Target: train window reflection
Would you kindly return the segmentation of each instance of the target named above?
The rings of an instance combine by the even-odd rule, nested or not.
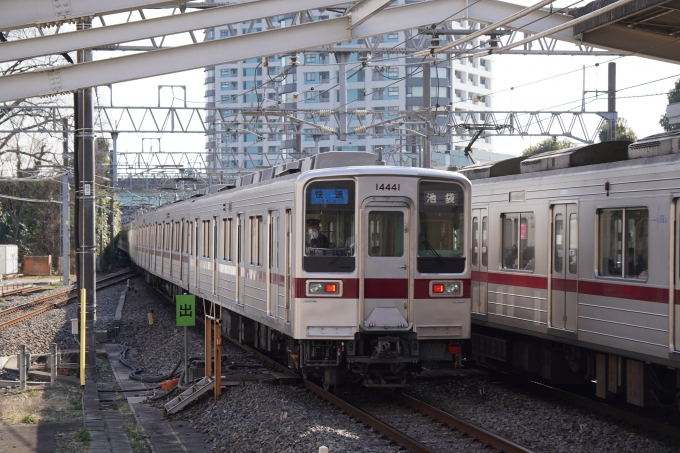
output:
[[[573,213],[569,215],[569,267],[569,274],[576,274],[577,272],[578,241],[578,234],[577,215]]]
[[[482,261],[481,265],[485,267],[488,266],[488,254],[487,250],[488,244],[488,217],[482,217],[482,228],[481,232],[482,236],[482,248],[481,253]]]
[[[386,257],[396,257],[403,256],[404,248],[404,214],[400,211],[371,211],[368,218],[369,236],[368,240],[369,244],[368,251],[370,256],[375,257],[379,256]]]
[[[479,244],[479,237],[478,239],[479,229],[478,218],[474,216],[472,226],[472,239],[473,243],[472,252],[472,264],[476,266],[478,262]]]
[[[646,279],[648,275],[648,231],[649,217],[647,209],[634,208],[603,210],[599,211],[599,265],[598,274],[602,276]]]
[[[564,249],[563,245],[564,239],[564,223],[562,214],[557,214],[555,217],[555,225],[554,254],[555,252],[554,261],[554,266],[555,272],[560,273],[563,269]]]
[[[501,215],[502,235],[502,257],[501,268],[533,271],[535,266],[535,237],[534,230],[535,228],[534,213],[509,213]]]
[[[306,190],[306,204],[304,238],[306,256],[353,256],[355,251],[355,237],[354,233],[355,217],[355,185],[353,181],[318,181],[309,184]]]

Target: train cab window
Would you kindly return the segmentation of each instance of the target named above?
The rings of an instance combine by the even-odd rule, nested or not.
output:
[[[534,230],[535,228],[534,213],[507,213],[501,215],[502,241],[502,260],[499,266],[503,269],[508,269],[529,271],[533,272],[535,265],[535,237]]]
[[[482,231],[481,229],[482,243],[481,257],[482,263],[481,263],[484,267],[488,266],[488,254],[487,250],[488,246],[488,217],[482,217]]]
[[[610,277],[648,279],[648,237],[649,215],[647,209],[633,208],[600,210],[598,214],[599,226],[598,238],[599,242],[598,275]]]
[[[403,256],[404,250],[404,214],[400,211],[373,211],[369,213],[368,224],[369,229],[368,248],[369,256],[396,257]]]
[[[465,201],[463,189],[459,184],[450,182],[421,182],[419,186],[418,204],[419,216],[418,247],[418,271],[422,273],[462,273],[465,269],[464,242],[464,205]]]
[[[305,219],[304,238],[305,256],[303,260],[303,266],[306,272],[352,272],[355,268],[355,182],[349,180],[329,181],[312,181],[305,189]]]

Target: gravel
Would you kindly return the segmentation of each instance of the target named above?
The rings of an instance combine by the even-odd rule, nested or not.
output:
[[[71,319],[79,317],[79,307],[77,303],[72,302],[64,307],[50,310],[0,331],[0,356],[6,356],[16,354],[19,350],[21,344],[27,344],[27,350],[33,354],[48,354],[51,343],[56,342],[61,349],[76,349],[78,346],[71,332]],[[125,282],[102,290],[97,293],[97,316],[96,329],[101,330],[109,330],[111,322],[121,294],[125,287]]]
[[[536,452],[590,452],[594,453],[617,452],[677,452],[678,448],[654,439],[638,430],[606,419],[599,415],[565,405],[561,405],[514,389],[504,384],[490,381],[484,377],[447,381],[418,382],[407,393],[442,410],[449,412],[495,432],[501,436]],[[484,387],[484,395],[480,395],[480,387]]]

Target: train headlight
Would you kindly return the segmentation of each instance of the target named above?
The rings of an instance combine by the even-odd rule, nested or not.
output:
[[[461,293],[461,285],[458,281],[454,283],[450,283],[446,285],[446,293],[454,295],[460,295]]]
[[[459,281],[432,281],[430,284],[430,297],[462,297],[463,293],[463,282]]]
[[[315,296],[338,297],[342,296],[342,280],[337,280],[335,281],[307,281],[306,288],[307,286],[307,296]]]

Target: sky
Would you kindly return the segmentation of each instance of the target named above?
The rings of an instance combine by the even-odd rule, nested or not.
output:
[[[493,66],[492,104],[495,111],[567,110],[575,108],[579,110],[583,87],[583,73],[580,69],[585,65],[585,90],[607,90],[607,63],[614,60],[617,64],[618,116],[626,119],[639,138],[663,131],[658,123],[667,105],[665,93],[669,91],[680,76],[680,65],[662,62],[634,56],[526,56],[501,54],[492,56]],[[202,69],[130,82],[116,84],[113,91],[114,105],[158,106],[158,85],[182,85],[187,87],[188,106],[204,106],[204,74]],[[205,139],[201,134],[165,134],[161,139],[162,151],[195,151],[204,149]],[[520,154],[523,149],[544,139],[543,137],[498,137],[493,140],[493,151],[514,155]],[[148,150],[152,142],[144,139],[160,135],[132,134],[120,134],[118,141],[118,151],[131,151]],[[586,111],[607,111],[607,98],[605,93],[586,105]],[[173,96],[172,90],[164,89],[161,98],[161,106],[177,105],[182,102]],[[95,52],[95,59],[112,57],[111,52]],[[557,48],[566,50],[575,48],[572,44],[562,43]],[[554,3],[556,9],[570,3],[563,0],[559,0]],[[625,88],[658,79],[666,79],[629,89]],[[102,99],[107,99],[109,90],[99,88]],[[533,1],[519,0],[517,4],[528,5]],[[181,90],[174,90],[175,97],[180,97]],[[586,5],[585,0],[577,6]]]

